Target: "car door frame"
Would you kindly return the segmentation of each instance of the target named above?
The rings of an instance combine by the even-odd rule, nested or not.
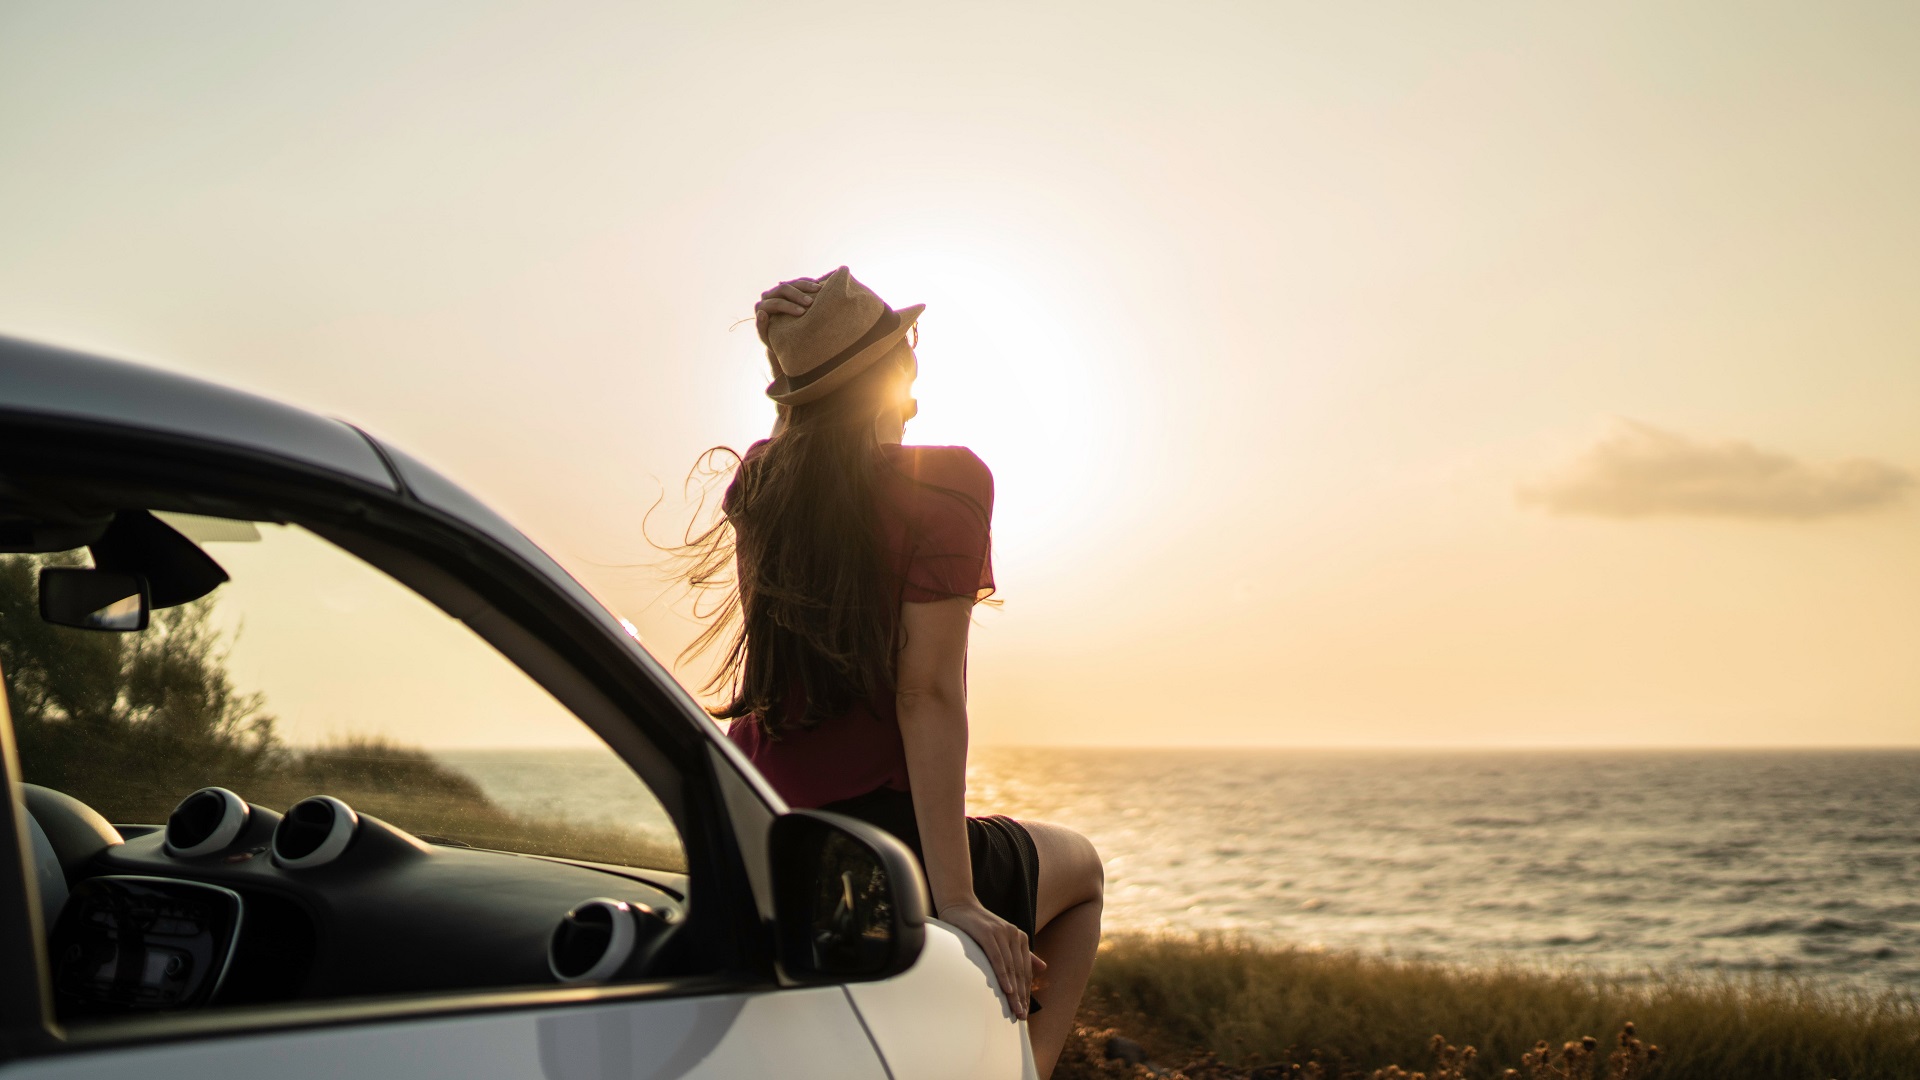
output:
[[[655,786],[680,832],[693,885],[684,932],[712,975],[589,988],[557,987],[436,995],[382,1003],[342,1002],[247,1010],[248,1016],[169,1016],[165,1024],[131,1021],[98,1031],[66,1032],[52,1018],[41,922],[18,795],[20,776],[10,717],[0,717],[0,758],[4,758],[5,809],[0,811],[0,956],[7,970],[29,975],[0,985],[0,1061],[111,1044],[438,1015],[668,996],[773,990],[783,985],[774,961],[765,843],[766,828],[785,807],[672,678],[552,561],[540,566],[524,536],[506,536],[417,498],[379,444],[371,442],[395,475],[392,489],[260,449],[86,419],[0,410],[0,460],[54,475],[123,479],[131,489],[192,492],[202,512],[271,506],[381,568],[467,624],[576,712],[629,766]]]

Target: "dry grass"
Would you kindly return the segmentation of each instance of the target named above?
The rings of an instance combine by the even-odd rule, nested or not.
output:
[[[508,812],[489,799],[475,780],[422,750],[364,736],[305,750],[282,750],[232,769],[217,760],[130,777],[83,773],[65,789],[115,821],[161,823],[185,794],[210,784],[231,788],[255,804],[282,811],[308,796],[326,793],[357,809],[435,842],[453,842],[467,846],[680,872],[685,872],[685,857],[677,835],[659,830],[579,822],[560,816],[529,817]]]
[[[1149,1046],[1154,1065],[1197,1080],[1236,1077],[1376,1077],[1380,1080],[1522,1077],[1531,1080],[1791,1078],[1920,1078],[1920,1002],[1910,995],[1869,995],[1829,990],[1789,979],[1674,975],[1630,979],[1582,972],[1554,973],[1521,968],[1477,969],[1261,947],[1233,939],[1121,938],[1103,947],[1078,1036],[1056,1075],[1063,1079],[1148,1075],[1102,1058],[1105,1038],[1118,1031]]]
[[[529,817],[510,813],[488,799],[476,781],[424,751],[375,738],[350,739],[299,753],[285,772],[264,776],[254,789],[264,805],[287,807],[309,794],[327,794],[429,840],[458,842],[469,846],[682,872],[686,861],[677,836],[669,832],[576,822],[562,816]]]

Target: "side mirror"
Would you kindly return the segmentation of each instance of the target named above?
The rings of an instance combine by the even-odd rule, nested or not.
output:
[[[119,632],[141,631],[148,627],[152,593],[144,575],[70,567],[47,567],[40,570],[39,585],[40,613],[43,620],[52,624],[83,629]]]
[[[887,978],[911,968],[923,948],[929,903],[925,878],[913,853],[894,836],[858,820],[822,811],[793,811],[774,820],[769,837],[779,966],[790,980],[805,983],[867,981]]]

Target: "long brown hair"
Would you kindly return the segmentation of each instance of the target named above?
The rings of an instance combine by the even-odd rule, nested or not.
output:
[[[771,735],[806,728],[892,690],[900,588],[880,534],[881,469],[887,467],[875,429],[875,417],[905,400],[904,383],[912,377],[912,353],[904,347],[853,382],[817,401],[791,407],[778,434],[738,466],[717,521],[681,546],[685,579],[695,591],[718,590],[724,594],[711,622],[681,656],[696,654],[726,640],[722,663],[704,689],[728,695],[726,704],[708,709],[718,720],[756,716]],[[718,447],[702,460],[733,453]]]

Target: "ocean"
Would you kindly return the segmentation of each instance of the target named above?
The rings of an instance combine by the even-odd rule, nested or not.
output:
[[[1107,929],[1116,932],[1228,932],[1300,948],[1355,951],[1473,965],[1509,962],[1553,968],[1582,967],[1627,973],[1681,969],[1784,973],[1827,984],[1920,992],[1920,752],[1411,752],[984,749],[976,750],[969,776],[971,811],[1005,813],[1073,826],[1093,840],[1108,865]],[[629,822],[658,811],[619,793],[628,786],[565,752],[548,755],[447,755],[511,809]]]

